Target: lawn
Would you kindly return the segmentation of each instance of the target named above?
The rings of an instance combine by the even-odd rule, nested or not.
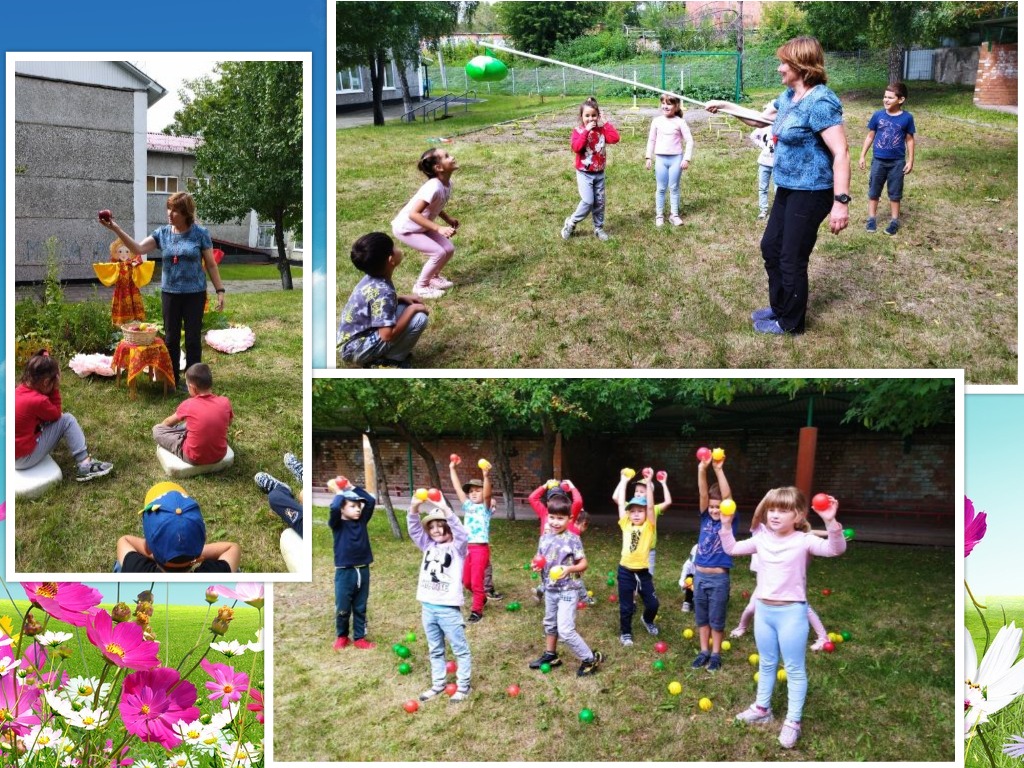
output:
[[[597,676],[577,679],[571,653],[561,647],[566,663],[545,676],[526,667],[543,649],[542,608],[529,596],[536,583],[523,567],[536,552],[537,523],[494,520],[491,531],[496,586],[506,599],[488,604],[483,621],[466,628],[473,656],[473,694],[464,705],[432,701],[410,716],[401,705],[429,686],[429,662],[414,587],[421,554],[409,541],[392,539],[383,510],[370,523],[375,561],[371,569],[368,636],[378,644],[376,650],[331,650],[334,634],[332,540],[325,509],[315,507],[313,583],[278,584],[275,590],[275,716],[278,727],[274,751],[277,760],[527,761],[576,762],[621,760],[704,761],[953,761],[953,726],[959,711],[951,682],[954,672],[953,550],[852,543],[844,557],[814,561],[809,574],[810,599],[829,631],[852,633],[832,654],[808,653],[809,688],[802,740],[790,754],[777,745],[777,729],[746,728],[731,719],[755,698],[749,655],[757,650],[751,633],[734,640],[717,675],[689,668],[699,646],[681,636],[694,617],[680,612],[679,570],[693,542],[685,535],[665,531],[659,537],[656,585],[663,608],[658,619],[667,648],[664,671],[653,670],[655,640],[635,621],[635,647],[619,646],[617,606],[608,601],[607,573],[616,567],[621,538],[612,526],[592,527],[583,538],[590,566],[585,579],[598,603],[579,612],[576,626],[588,643],[608,656]],[[744,605],[741,593],[755,586],[746,559],[741,557],[733,577],[728,627],[734,626]],[[410,676],[401,676],[392,646],[413,632]],[[773,703],[777,713],[785,709],[785,684],[778,685]],[[581,724],[577,715],[585,707],[597,714],[593,724]],[[666,691],[670,681],[680,681],[683,692],[676,698]],[[697,708],[702,696],[714,702],[710,713]],[[522,687],[516,699],[505,694],[511,683]],[[516,600],[523,606],[515,613],[506,608]],[[404,532],[404,510],[397,512]]]
[[[283,525],[270,510],[264,494],[253,484],[253,475],[263,469],[291,483],[281,458],[286,451],[302,454],[302,291],[271,291],[256,293],[233,292],[227,304],[228,321],[251,326],[257,338],[252,350],[233,355],[222,354],[204,345],[203,358],[212,368],[215,392],[230,398],[235,416],[227,438],[235,453],[235,464],[225,472],[188,479],[181,484],[199,501],[206,521],[208,541],[234,540],[242,546],[241,568],[248,573],[282,573],[286,570],[278,544]],[[144,381],[137,382],[137,399],[130,399],[123,382],[119,389],[112,378],[93,377],[81,379],[65,368],[61,386],[64,409],[80,420],[93,456],[116,465],[111,475],[84,484],[72,481],[73,461],[63,444],[53,453],[65,476],[65,482],[36,501],[17,501],[15,561],[17,573],[108,573],[114,564],[116,539],[125,534],[142,535],[139,513],[148,487],[166,478],[156,458],[156,448],[151,435],[151,427],[173,413],[181,399],[171,392],[165,398],[160,387]]]
[[[752,333],[748,314],[765,303],[766,281],[758,247],[764,223],[757,221],[756,156],[746,127],[732,120],[733,131],[711,131],[704,111],[688,114],[695,140],[694,160],[681,183],[682,228],[653,226],[654,175],[643,168],[643,154],[654,101],[644,100],[639,114],[630,110],[631,101],[601,103],[624,136],[609,149],[607,243],[597,242],[585,221],[568,243],[558,236],[563,219],[575,208],[577,197],[568,138],[576,119],[579,99],[493,96],[446,121],[345,129],[337,131],[337,305],[339,312],[360,276],[347,258],[352,241],[370,230],[390,231],[390,221],[424,180],[414,167],[422,150],[443,145],[460,161],[447,211],[461,222],[455,254],[445,272],[457,285],[445,298],[430,301],[430,324],[414,355],[422,367],[579,368],[629,367],[650,368],[880,368],[963,367],[969,384],[1017,383],[1017,117],[974,109],[969,88],[915,85],[906,108],[914,113],[918,131],[915,169],[906,182],[902,231],[895,237],[865,233],[867,172],[855,167],[870,114],[880,108],[881,92],[858,90],[841,93],[853,163],[851,227],[836,237],[823,228],[809,266],[811,291],[807,334],[798,337],[766,338]],[[394,278],[400,293],[408,293],[424,260],[411,251]],[[751,95],[756,106],[778,94],[768,90]]]

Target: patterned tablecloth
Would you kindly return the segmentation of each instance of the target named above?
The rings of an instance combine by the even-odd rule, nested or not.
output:
[[[149,369],[152,381],[161,381],[174,387],[174,379],[172,362],[164,342],[161,338],[157,337],[150,345],[138,345],[123,341],[118,344],[113,357],[112,366],[117,373],[119,384],[121,374],[126,371],[128,387],[132,389],[136,378]]]

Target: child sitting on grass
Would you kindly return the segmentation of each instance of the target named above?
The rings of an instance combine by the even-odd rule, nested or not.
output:
[[[326,487],[336,495],[331,503],[328,523],[333,532],[335,576],[336,620],[336,639],[332,649],[339,651],[349,645],[349,624],[351,619],[353,646],[359,649],[373,649],[375,644],[366,639],[366,619],[370,580],[369,565],[374,562],[367,528],[375,508],[375,498],[363,489],[350,483],[342,476],[329,480]]]
[[[646,498],[635,497],[626,502],[624,498],[626,484],[631,475],[624,469],[620,476],[619,486],[613,496],[618,499],[619,513],[619,525],[622,532],[622,544],[621,557],[618,569],[618,594],[620,621],[620,641],[623,646],[632,646],[632,619],[635,612],[635,593],[639,591],[644,607],[641,620],[650,635],[658,635],[659,629],[654,623],[659,605],[649,567],[649,552],[656,528],[653,494],[648,494]],[[644,469],[645,476],[649,476],[651,469]]]
[[[539,669],[545,663],[553,667],[561,665],[561,660],[557,653],[557,641],[562,640],[581,661],[576,676],[587,676],[595,673],[604,658],[601,652],[593,652],[575,629],[578,595],[577,577],[587,569],[587,561],[580,537],[568,530],[571,506],[564,493],[550,499],[547,509],[547,531],[541,535],[536,557],[545,559],[542,566],[534,559],[533,570],[541,572],[545,590],[545,612],[543,623],[545,634],[545,651],[540,657],[528,664],[531,669]]]
[[[232,542],[206,543],[206,528],[199,504],[180,485],[170,482],[161,482],[151,487],[145,498],[145,506],[141,513],[144,538],[126,535],[118,539],[115,572],[132,573],[228,573],[238,571],[241,555],[240,545]]]
[[[401,262],[403,255],[389,235],[379,232],[373,232],[361,237],[353,244],[350,255],[353,265],[365,274],[353,290],[342,312],[337,335],[337,348],[343,361],[354,363],[365,368],[374,367],[411,368],[411,352],[427,325],[429,311],[418,296],[399,296],[392,281],[394,272]]]
[[[204,465],[215,464],[223,459],[227,453],[227,431],[233,419],[233,412],[229,398],[214,394],[212,390],[213,383],[211,370],[206,363],[195,363],[186,370],[185,376],[189,397],[181,403],[173,414],[152,428],[153,438],[159,446],[192,465]]]
[[[414,497],[408,510],[407,525],[410,539],[423,553],[418,579],[416,598],[422,604],[422,621],[427,640],[431,667],[431,687],[419,695],[420,701],[429,701],[444,692],[446,675],[445,644],[447,638],[457,662],[457,691],[448,699],[452,704],[467,700],[471,687],[472,661],[461,610],[464,601],[463,588],[463,574],[468,548],[468,533],[452,510],[439,504],[420,520],[419,511],[422,501]]]
[[[292,488],[286,483],[266,472],[258,472],[254,477],[255,484],[264,492],[268,494],[268,503],[272,511],[290,528],[302,537],[304,533],[303,514],[303,464],[293,453],[289,452],[284,455],[284,464],[294,476],[299,485],[298,495],[294,494]]]
[[[112,463],[93,460],[87,448],[84,433],[73,415],[63,412],[60,388],[60,366],[47,350],[41,350],[28,359],[19,384],[15,390],[15,470],[23,470],[35,466],[48,456],[63,438],[77,465],[76,480],[83,482],[107,475],[114,468]]]

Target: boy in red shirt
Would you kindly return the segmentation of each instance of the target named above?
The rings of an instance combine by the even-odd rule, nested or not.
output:
[[[227,453],[227,430],[234,416],[229,399],[212,393],[212,374],[208,365],[201,363],[195,363],[187,369],[185,375],[189,397],[179,405],[175,413],[153,427],[152,434],[158,445],[192,465],[209,465],[221,461]]]

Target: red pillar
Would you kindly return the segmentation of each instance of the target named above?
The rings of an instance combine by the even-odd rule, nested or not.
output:
[[[814,473],[817,435],[817,427],[804,427],[800,429],[797,460],[795,485],[810,499]]]

